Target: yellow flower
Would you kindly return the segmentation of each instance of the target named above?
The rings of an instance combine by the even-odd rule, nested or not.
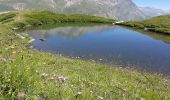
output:
[[[12,54],[16,54],[16,51],[13,51]]]

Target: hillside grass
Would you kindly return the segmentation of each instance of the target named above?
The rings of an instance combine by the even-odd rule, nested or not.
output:
[[[166,15],[164,16],[160,16],[152,18],[145,20],[140,21],[128,22],[121,23],[118,25],[124,25],[130,27],[141,29],[143,29],[154,32],[165,34],[170,35],[170,15]]]
[[[20,28],[25,28],[31,26],[36,26],[48,24],[65,23],[112,23],[116,21],[116,20],[104,18],[102,17],[91,16],[78,14],[72,14],[68,15],[64,14],[59,14],[47,11],[15,11],[17,12],[13,12],[4,14],[1,15],[0,20],[1,23],[4,24],[12,25],[13,27]]]
[[[22,99],[33,100],[43,100],[41,99],[50,100],[76,100],[74,99],[83,100],[170,100],[170,80],[157,74],[153,74],[145,73],[118,68],[95,63],[95,62],[72,59],[64,57],[63,56],[29,49],[29,42],[32,38],[27,35],[22,36],[13,31],[12,30],[18,22],[14,17],[14,20],[7,24],[0,24],[0,99],[4,100],[10,100],[17,99],[24,100]],[[22,20],[26,20],[24,16]],[[44,22],[43,20],[40,21]]]

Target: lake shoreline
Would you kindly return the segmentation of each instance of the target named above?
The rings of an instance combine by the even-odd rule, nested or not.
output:
[[[141,28],[136,26],[127,25],[123,23],[118,23],[120,24],[116,24],[116,25],[128,28],[130,28],[134,30],[139,30],[147,32],[151,32],[164,35],[170,36],[170,34],[165,32],[157,31],[150,29],[145,28]]]

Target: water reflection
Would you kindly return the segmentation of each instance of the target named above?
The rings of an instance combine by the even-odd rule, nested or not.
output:
[[[70,26],[66,27],[60,27],[52,29],[46,30],[35,30],[29,33],[30,34],[35,38],[44,38],[44,39],[48,37],[49,36],[58,34],[57,35],[63,36],[61,37],[72,38],[79,38],[81,36],[90,32],[100,32],[106,30],[113,29],[113,27],[111,26],[104,25],[106,26],[98,26],[82,27],[78,27],[80,26],[74,27]]]
[[[151,32],[139,29],[134,29],[126,27],[124,27],[130,30],[132,30],[137,31],[141,33],[149,36],[157,40],[163,41],[164,42],[170,44],[170,35],[162,34],[154,32]]]

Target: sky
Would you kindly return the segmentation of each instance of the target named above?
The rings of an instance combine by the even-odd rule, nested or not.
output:
[[[139,7],[150,7],[162,9],[166,10],[170,10],[170,0],[133,0],[135,4],[136,3]]]

